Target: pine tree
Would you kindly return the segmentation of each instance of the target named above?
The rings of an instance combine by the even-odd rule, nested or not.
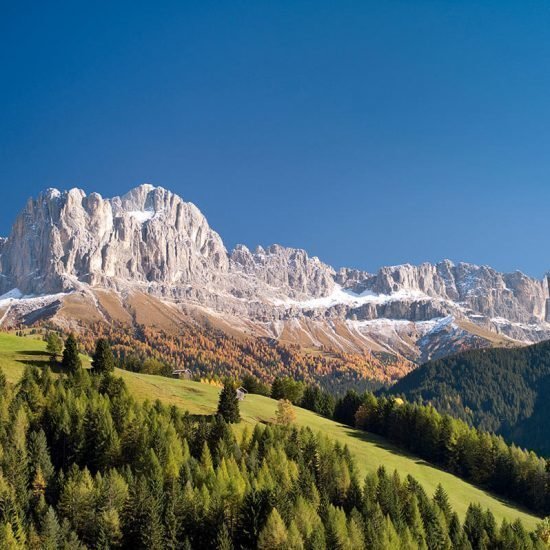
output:
[[[228,423],[239,423],[240,419],[239,402],[236,393],[236,389],[234,383],[228,380],[225,383],[220,395],[217,413],[219,415]]]
[[[92,371],[97,374],[110,373],[114,371],[115,365],[115,359],[108,341],[103,338],[97,340],[95,352],[92,361]]]
[[[95,400],[90,402],[85,414],[84,421],[85,436],[84,443],[84,456],[88,466],[94,472],[104,467],[114,463],[119,453],[120,445],[119,439],[109,409],[108,400],[101,397]]]
[[[148,454],[146,467],[148,482],[148,490],[146,506],[146,515],[145,528],[142,534],[142,541],[145,547],[152,550],[163,550],[165,537],[164,526],[162,520],[163,478],[161,467],[154,451],[151,448]]]
[[[256,546],[258,537],[266,521],[270,511],[271,506],[270,502],[272,496],[269,491],[265,490],[251,490],[245,497],[241,509],[236,534],[238,545],[247,548],[251,548]]]
[[[122,537],[120,519],[118,511],[111,507],[101,512],[99,520],[99,534],[98,538],[102,541],[103,548],[109,548],[118,547]],[[100,543],[96,545],[100,548]]]
[[[59,547],[62,550],[86,550],[86,548],[81,542],[76,534],[71,528],[70,524],[67,519],[64,519],[61,525],[61,529],[60,540],[62,541]]]
[[[384,526],[382,533],[382,541],[381,548],[386,549],[401,549],[402,547],[399,535],[396,530],[389,516],[386,516]]]
[[[304,542],[295,522],[293,521],[289,524],[288,532],[287,547],[296,550],[304,550]]]
[[[220,528],[217,535],[216,540],[216,550],[233,550],[233,545],[226,525],[223,523]]]
[[[70,334],[67,339],[65,343],[65,348],[63,352],[62,365],[63,369],[68,373],[75,373],[79,371],[82,367],[82,363],[79,354],[77,341],[74,335]]]
[[[15,536],[10,522],[0,526],[0,548],[7,550],[23,550],[25,547],[25,545],[19,542]]]
[[[95,521],[96,497],[96,493],[92,477],[87,469],[80,471],[76,465],[73,465],[70,470],[65,481],[60,495],[57,509],[60,516],[68,519],[71,526],[86,545],[94,541],[97,533],[97,526]]]
[[[30,433],[28,441],[28,450],[30,469],[30,474],[31,478],[35,478],[38,472],[39,472],[46,485],[50,481],[54,473],[54,468],[51,461],[47,443],[46,435],[42,429],[37,432],[34,431]]]
[[[165,493],[164,520],[164,524],[165,538],[164,542],[166,550],[176,550],[178,547],[178,537],[180,528],[180,524],[177,512],[177,494],[176,496],[177,486],[173,483],[169,483]]]
[[[445,517],[447,524],[449,524],[451,518],[452,512],[451,506],[449,502],[448,496],[446,492],[443,488],[441,484],[438,484],[433,499],[435,504],[437,504],[443,513]]]
[[[467,511],[464,523],[464,530],[470,542],[475,549],[481,547],[483,539],[487,536],[484,529],[484,521],[483,512],[480,505],[476,504],[470,504]]]
[[[61,530],[55,512],[51,506],[49,506],[42,520],[40,528],[41,544],[43,549],[48,550],[57,550],[59,546]]]
[[[257,548],[260,550],[279,550],[285,547],[288,537],[288,533],[285,525],[279,513],[276,508],[273,508],[267,519],[265,526],[261,531],[258,540]]]
[[[404,507],[404,519],[412,536],[419,546],[425,539],[425,531],[421,515],[418,506],[418,501],[416,495],[408,495],[408,497]]]
[[[61,353],[63,349],[63,342],[59,335],[55,332],[50,332],[47,337],[46,341],[47,343],[46,350],[51,356],[52,361],[55,361]]]
[[[539,539],[543,541],[546,545],[550,546],[550,517],[547,517],[536,526],[535,533]]]

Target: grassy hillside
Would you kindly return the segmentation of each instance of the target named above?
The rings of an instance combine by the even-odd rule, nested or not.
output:
[[[532,529],[539,520],[531,514],[526,513],[459,479],[399,450],[381,438],[337,423],[297,407],[297,424],[321,431],[335,440],[347,445],[355,457],[362,475],[383,465],[389,470],[397,469],[403,477],[411,473],[431,495],[439,482],[447,489],[452,506],[463,518],[469,503],[476,502],[492,510],[498,522],[505,518],[511,521],[519,517],[527,528]],[[137,399],[159,399],[164,403],[179,406],[194,414],[211,414],[217,406],[219,388],[195,382],[171,379],[163,377],[139,374],[118,370]],[[45,346],[44,342],[27,337],[23,338],[0,333],[0,367],[10,382],[17,382],[26,364],[41,366],[47,364],[47,358],[43,353]],[[251,426],[260,421],[270,420],[275,415],[276,401],[262,396],[249,395],[241,405],[243,421],[239,426],[241,430],[247,425]]]

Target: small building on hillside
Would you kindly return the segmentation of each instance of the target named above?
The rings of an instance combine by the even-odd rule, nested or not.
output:
[[[185,369],[177,369],[173,370],[172,375],[176,378],[189,380],[192,376],[191,370],[187,368]]]
[[[238,387],[236,391],[237,398],[239,401],[243,401],[248,393],[248,392],[245,388],[241,387]]]

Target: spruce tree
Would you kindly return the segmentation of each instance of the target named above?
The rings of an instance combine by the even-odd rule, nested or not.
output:
[[[59,523],[55,511],[50,505],[41,521],[40,527],[41,543],[41,547],[45,550],[57,550],[59,546],[61,531]]]
[[[50,332],[47,336],[46,340],[47,344],[46,346],[46,350],[51,356],[51,360],[54,361],[56,360],[58,355],[60,355],[63,349],[63,342],[59,335],[54,332]]]
[[[92,361],[92,368],[94,373],[99,374],[114,372],[115,364],[115,359],[108,341],[103,338],[97,340],[95,352]]]
[[[434,494],[433,500],[439,507],[443,513],[448,524],[449,523],[452,515],[452,511],[446,491],[443,488],[439,483]]]
[[[277,509],[278,508],[273,508],[267,519],[266,523],[258,538],[257,548],[263,550],[275,550],[279,548],[283,548],[286,544],[288,537],[288,533],[285,525]]]
[[[240,419],[239,402],[236,393],[236,389],[232,381],[227,380],[225,383],[220,395],[217,413],[219,415],[228,423],[239,423]]]
[[[79,371],[82,367],[82,363],[79,354],[77,341],[74,335],[70,334],[67,339],[65,343],[65,348],[63,352],[62,365],[63,369],[68,373],[74,374]]]
[[[217,535],[216,540],[216,550],[232,550],[233,546],[231,538],[229,532],[225,523],[222,523]]]

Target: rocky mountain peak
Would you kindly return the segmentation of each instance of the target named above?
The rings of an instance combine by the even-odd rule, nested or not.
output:
[[[7,315],[1,306],[27,295],[54,295],[79,289],[92,294],[96,288],[120,293],[139,291],[170,302],[177,307],[203,308],[210,316],[231,317],[232,323],[259,334],[296,341],[310,347],[337,347],[341,349],[391,351],[415,358],[492,340],[494,334],[522,341],[537,341],[550,337],[548,279],[536,280],[518,272],[503,274],[489,267],[444,260],[435,264],[384,266],[374,273],[344,267],[338,271],[305,251],[276,244],[253,249],[238,244],[229,255],[221,239],[197,207],[164,188],[144,183],[119,197],[107,198],[75,188],[65,191],[50,188],[29,201],[16,219],[8,239],[0,239],[0,293],[8,296],[0,302],[0,314]]]
[[[50,188],[35,199],[30,199],[22,213],[18,217],[3,248],[1,289],[19,288],[26,294],[54,293],[74,288],[80,283],[112,285],[135,282],[170,284],[204,283],[215,279],[217,274],[228,270],[227,252],[219,235],[210,228],[205,218],[195,206],[163,188],[144,184],[122,196],[104,200],[98,193],[86,194],[83,190],[75,188],[62,192]]]

